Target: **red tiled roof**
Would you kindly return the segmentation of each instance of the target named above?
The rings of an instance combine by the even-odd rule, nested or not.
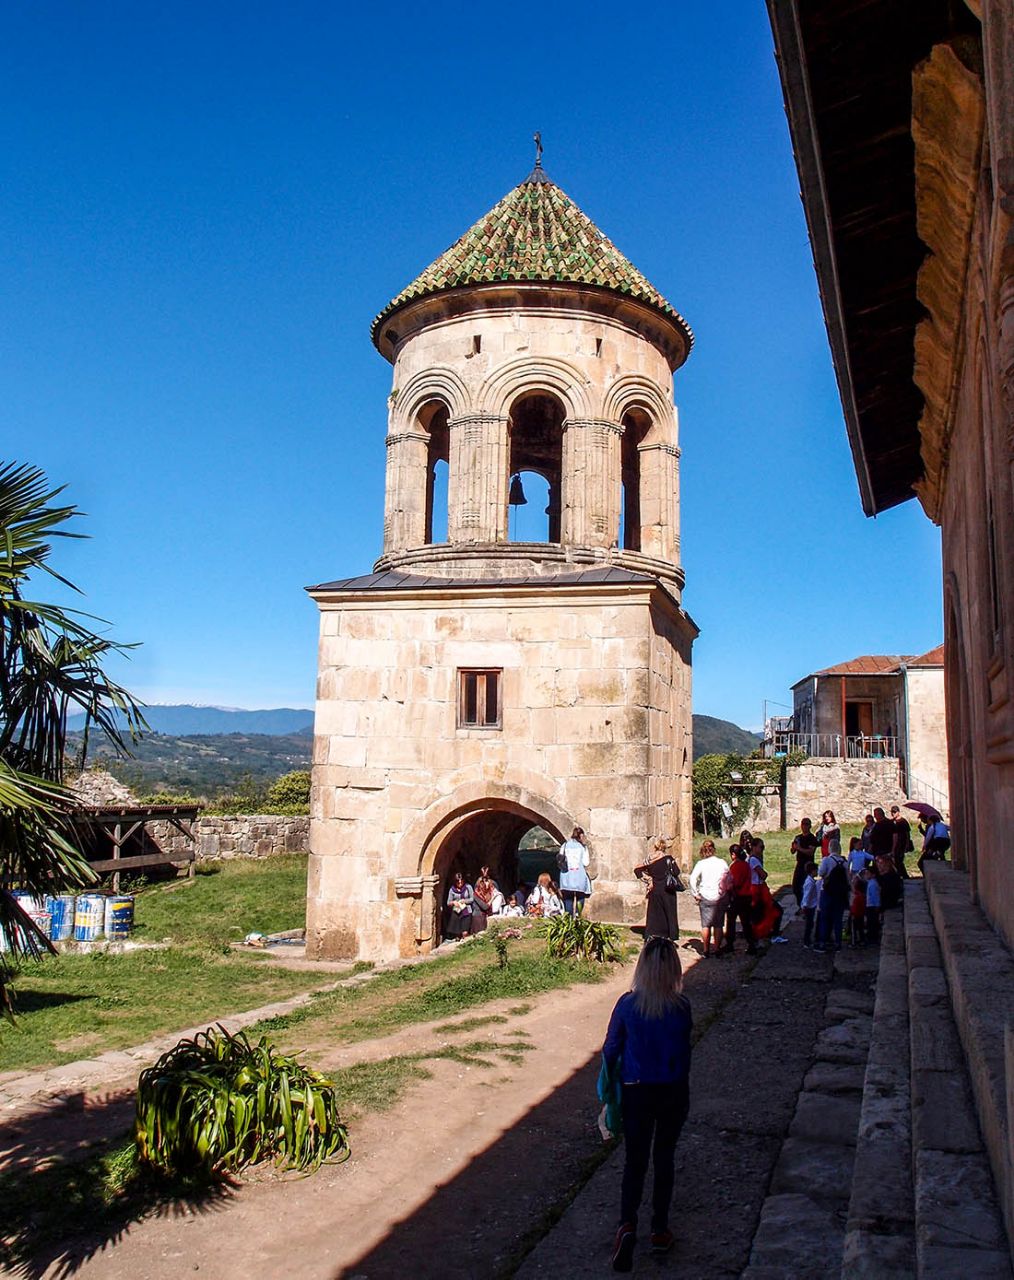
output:
[[[919,667],[940,666],[944,666],[944,644],[942,643],[919,657],[911,658],[908,662],[909,667]]]
[[[892,655],[864,655],[815,672],[816,675],[857,675],[879,675],[896,673],[902,663],[910,660],[904,656]]]

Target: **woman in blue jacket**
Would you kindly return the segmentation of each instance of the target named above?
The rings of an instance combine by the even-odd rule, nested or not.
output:
[[[612,1013],[602,1055],[610,1072],[622,1082],[622,1114],[625,1142],[625,1163],[622,1182],[620,1221],[612,1257],[613,1270],[627,1272],[632,1269],[637,1220],[648,1164],[654,1149],[654,1176],[651,1225],[652,1253],[666,1254],[674,1243],[668,1220],[674,1182],[675,1146],[688,1111],[692,1019],[689,1001],[682,994],[682,969],[675,943],[667,937],[649,937],[636,966],[631,991],[621,996]]]

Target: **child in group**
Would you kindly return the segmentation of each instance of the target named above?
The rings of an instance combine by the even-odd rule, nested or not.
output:
[[[849,850],[847,858],[847,868],[851,883],[856,880],[872,862],[872,855],[862,847],[862,840],[858,837],[853,837],[850,841]]]
[[[852,882],[849,915],[850,942],[852,947],[864,945],[866,941],[865,928],[866,898],[867,882],[863,874],[858,874]]]
[[[873,868],[869,867],[863,874],[866,890],[864,923],[866,940],[876,944],[880,939],[881,916],[881,886]]]
[[[817,867],[815,862],[809,861],[805,867],[805,878],[802,885],[801,900],[801,910],[805,921],[803,944],[805,949],[812,949],[814,926],[819,899],[819,892],[820,886],[817,877]]]

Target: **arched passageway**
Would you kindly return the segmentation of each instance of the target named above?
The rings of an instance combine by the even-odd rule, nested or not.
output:
[[[444,910],[448,888],[455,873],[460,870],[469,884],[474,884],[482,866],[489,866],[491,875],[505,894],[512,894],[522,883],[530,889],[543,871],[547,871],[556,879],[558,875],[556,853],[563,836],[551,823],[535,814],[492,806],[473,811],[448,828],[433,856],[432,873],[440,877],[436,893],[437,909],[437,937],[443,936]]]

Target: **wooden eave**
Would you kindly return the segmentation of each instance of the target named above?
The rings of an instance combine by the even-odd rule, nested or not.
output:
[[[786,108],[827,330],[864,512],[872,516],[914,497],[912,486],[923,476],[918,425],[924,400],[913,380],[915,328],[924,313],[916,294],[916,277],[926,251],[916,232],[915,159],[912,131],[912,72],[937,43],[975,28],[975,20],[963,5],[944,0],[767,0]]]

